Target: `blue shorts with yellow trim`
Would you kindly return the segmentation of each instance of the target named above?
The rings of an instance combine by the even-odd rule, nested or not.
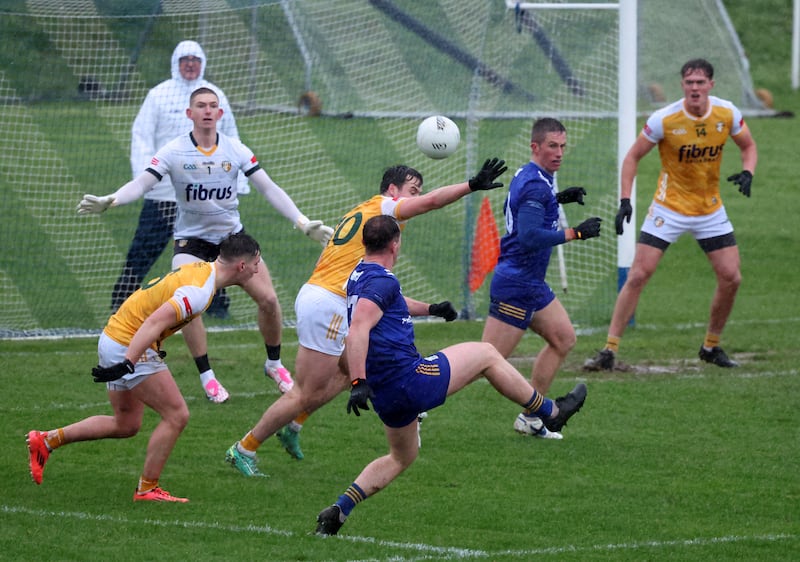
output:
[[[450,364],[445,355],[438,353],[421,359],[409,367],[407,371],[394,378],[385,385],[373,389],[375,396],[372,401],[375,411],[386,426],[397,428],[404,427],[416,420],[419,414],[430,410],[444,403],[446,398],[450,379]],[[367,380],[369,384],[369,374]]]
[[[555,295],[546,282],[537,280],[521,283],[514,279],[495,273],[490,286],[490,296],[489,315],[503,322],[524,330],[528,328],[535,312],[544,308],[555,299]]]

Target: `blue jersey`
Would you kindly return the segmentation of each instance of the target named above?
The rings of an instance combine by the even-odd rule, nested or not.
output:
[[[509,278],[530,281],[535,280],[544,281],[552,250],[552,242],[532,251],[525,247],[520,239],[520,212],[528,208],[535,211],[540,218],[540,224],[524,225],[524,230],[528,232],[539,230],[554,232],[558,230],[558,203],[555,196],[554,178],[532,161],[518,170],[510,183],[504,209],[506,233],[501,240],[501,249],[495,273]]]
[[[370,330],[369,347],[366,360],[366,371],[368,380],[373,390],[377,390],[386,383],[404,376],[408,367],[419,361],[421,357],[414,343],[414,330],[412,320],[398,281],[391,271],[376,263],[361,262],[354,269],[347,282],[348,324],[350,323],[358,299],[367,299],[375,303],[382,310],[383,315],[376,325]]]

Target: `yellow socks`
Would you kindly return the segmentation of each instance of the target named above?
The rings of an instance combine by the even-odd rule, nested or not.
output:
[[[45,439],[45,441],[49,449],[52,451],[61,446],[64,445],[64,432],[63,428],[59,428],[53,432],[47,432]]]
[[[243,439],[239,441],[239,446],[241,452],[245,452],[254,454],[260,446],[261,442],[256,439],[253,435],[252,431],[249,431]]]
[[[611,350],[614,354],[618,354],[619,346],[621,338],[619,337],[609,335],[606,342],[605,349]]]
[[[142,476],[140,476],[139,482],[137,488],[137,492],[141,493],[145,493],[150,491],[156,488],[158,484],[158,480],[151,480],[147,479]]]
[[[721,338],[719,334],[714,334],[707,332],[705,336],[705,341],[704,339],[703,347],[709,350],[715,347],[719,346]]]

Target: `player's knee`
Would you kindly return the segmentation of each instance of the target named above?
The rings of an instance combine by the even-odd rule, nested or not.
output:
[[[114,436],[118,438],[130,438],[137,435],[141,427],[141,420],[138,421],[134,420],[117,420],[117,426],[114,432]]]
[[[719,276],[719,282],[721,285],[725,285],[731,288],[736,289],[740,286],[742,279],[741,273],[738,268],[723,272]]]
[[[279,300],[275,291],[266,291],[258,295],[254,298],[260,309],[266,312],[272,312],[280,308]]]
[[[652,275],[652,272],[641,269],[632,269],[628,273],[625,283],[626,286],[633,289],[640,290],[644,287]]]
[[[570,330],[561,334],[555,341],[553,345],[560,356],[566,356],[573,348],[576,344],[577,338],[574,330]]]

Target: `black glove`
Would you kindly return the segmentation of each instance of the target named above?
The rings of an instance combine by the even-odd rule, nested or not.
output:
[[[352,381],[351,392],[347,405],[347,413],[349,414],[352,410],[356,416],[360,416],[359,408],[362,410],[366,411],[370,410],[367,400],[374,398],[374,393],[367,383],[365,379],[360,378]]]
[[[597,217],[593,217],[586,220],[573,229],[577,238],[577,239],[584,240],[599,236],[602,218]]]
[[[494,188],[503,187],[503,183],[493,181],[506,171],[505,161],[496,159],[486,160],[481,169],[475,176],[469,179],[468,183],[471,191],[496,189]]]
[[[741,173],[729,176],[727,180],[737,185],[740,192],[747,197],[750,197],[751,193],[751,184],[753,176],[751,172],[744,170]]]
[[[581,205],[584,205],[583,196],[586,195],[586,190],[582,187],[569,187],[555,195],[558,203],[563,205],[569,203],[576,202]]]
[[[132,362],[126,359],[125,361],[105,368],[98,365],[92,369],[92,375],[94,379],[94,382],[108,382],[117,380],[121,378],[125,375],[134,373],[134,366]]]
[[[633,210],[629,198],[622,198],[620,201],[620,207],[615,219],[616,235],[623,235],[623,222],[626,218],[629,225],[631,219]]]
[[[448,322],[454,321],[458,316],[457,312],[450,301],[442,301],[444,302],[430,304],[428,310],[430,315],[431,315],[443,318]]]

